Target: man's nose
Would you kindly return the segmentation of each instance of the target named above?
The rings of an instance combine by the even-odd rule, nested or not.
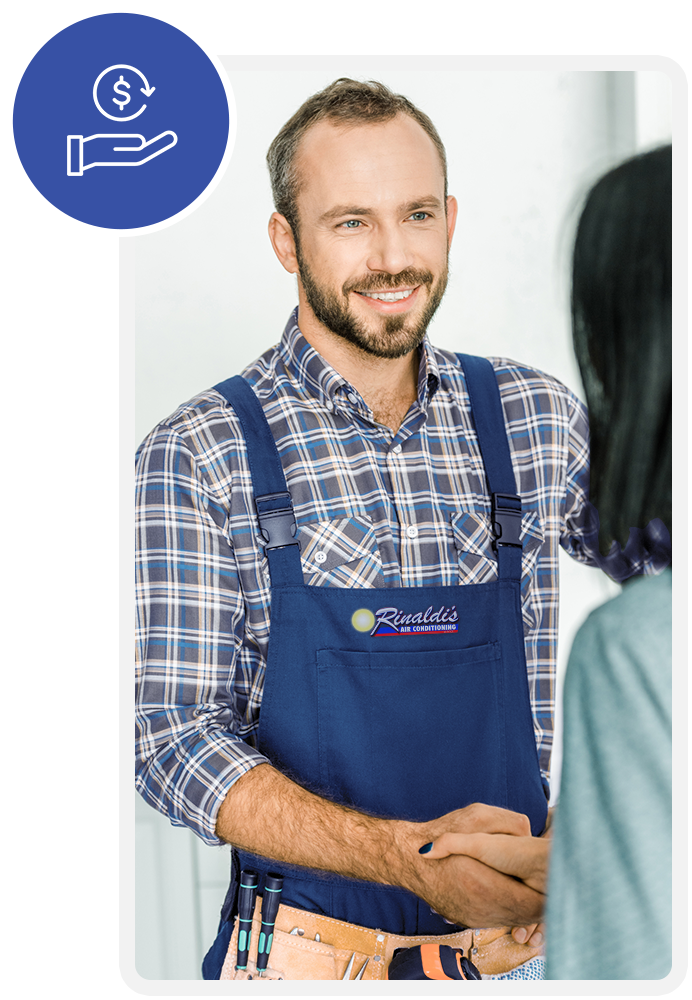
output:
[[[392,274],[396,274],[412,266],[414,262],[412,252],[401,226],[396,225],[380,225],[374,232],[366,263],[369,270],[374,271],[382,271]]]

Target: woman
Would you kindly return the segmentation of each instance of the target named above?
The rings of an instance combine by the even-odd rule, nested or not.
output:
[[[592,613],[576,636],[566,673],[564,697],[564,758],[560,799],[554,827],[547,910],[547,979],[660,979],[671,969],[671,686],[672,658],[671,569],[655,576],[635,577],[625,583],[621,594]],[[601,542],[626,542],[632,525],[649,527],[638,540],[657,551],[663,565],[670,557],[671,503],[671,146],[632,159],[606,175],[591,192],[579,224],[574,253],[572,305],[574,341],[589,407],[591,431],[591,500],[599,513]]]
[[[555,816],[548,882],[546,979],[660,979],[671,969],[671,667],[672,663],[670,539],[671,517],[671,151],[670,145],[627,161],[605,175],[589,193],[578,227],[573,260],[572,317],[575,350],[582,374],[591,424],[591,500],[606,573],[620,558],[635,562],[643,549],[654,555],[659,574],[631,577],[617,597],[593,611],[576,635],[566,673],[564,692],[564,746],[560,801]],[[461,852],[516,876],[543,892],[547,881],[545,845],[526,837],[518,853],[516,838],[483,834],[465,835],[445,834],[426,852],[430,859]]]

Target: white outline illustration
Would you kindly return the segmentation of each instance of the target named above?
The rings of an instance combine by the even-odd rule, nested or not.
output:
[[[82,176],[85,170],[95,167],[115,167],[140,166],[165,152],[176,144],[178,140],[176,133],[170,131],[166,131],[147,141],[142,134],[96,134],[86,137],[79,135],[67,135],[67,176]],[[140,145],[118,146],[113,146],[113,152],[141,152],[165,136],[172,136],[172,142],[138,161],[117,161],[113,162],[101,161],[90,163],[84,166],[84,143],[94,139],[136,139],[140,141]]]
[[[127,69],[134,72],[142,79],[144,86],[139,89],[146,97],[150,97],[156,88],[150,86],[144,74],[136,68],[130,65],[124,64],[117,64],[107,68],[101,72],[94,83],[93,92],[93,97],[96,107],[103,115],[111,120],[119,122],[123,122],[131,120],[137,117],[146,109],[147,105],[145,104],[134,114],[127,117],[120,117],[111,115],[102,108],[98,101],[97,92],[98,85],[104,76],[109,72],[113,70]]]

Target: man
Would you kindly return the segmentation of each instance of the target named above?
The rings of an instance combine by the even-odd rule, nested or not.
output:
[[[285,875],[270,967],[285,978],[339,978],[352,951],[368,961],[362,978],[382,978],[394,949],[432,938],[469,949],[476,940],[467,928],[523,927],[514,936],[537,945],[543,894],[468,855],[426,859],[424,848],[444,832],[536,836],[545,831],[557,617],[557,545],[586,562],[586,422],[582,406],[561,384],[530,369],[502,360],[491,365],[432,349],[424,333],[444,293],[458,204],[447,192],[444,148],[430,120],[406,100],[379,85],[340,80],[308,100],[279,133],[267,155],[276,205],[268,230],[277,258],[298,281],[299,304],[278,345],[245,371],[245,382],[228,382],[191,400],[151,433],[140,449],[140,641],[138,788],[150,803],[212,844],[230,842],[237,849],[218,939],[205,961],[205,978],[245,977],[235,966],[240,868]],[[526,945],[508,964],[531,958],[537,950]]]

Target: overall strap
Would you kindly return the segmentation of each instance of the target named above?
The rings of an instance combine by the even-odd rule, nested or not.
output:
[[[272,586],[304,583],[300,557],[300,545],[296,537],[296,525],[292,502],[274,438],[260,402],[248,382],[242,376],[234,376],[214,386],[233,408],[239,420],[245,438],[261,535],[264,539]]]
[[[492,364],[484,358],[463,354],[458,354],[466,379],[473,420],[485,469],[492,506],[491,517],[494,536],[493,546],[498,554],[498,578],[521,580],[522,543],[520,539],[522,516],[521,498],[517,493],[499,388]]]

